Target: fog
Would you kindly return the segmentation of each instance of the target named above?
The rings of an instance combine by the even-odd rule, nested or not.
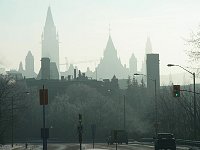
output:
[[[100,60],[105,49],[109,34],[109,23],[110,25],[110,31],[114,44],[122,63],[129,67],[128,61],[133,52],[138,60],[138,70],[140,70],[144,59],[145,51],[145,44],[148,36],[150,37],[153,49],[153,53],[160,53],[160,64],[161,74],[168,75],[184,71],[181,70],[173,70],[166,67],[167,63],[173,63],[188,66],[190,65],[185,51],[187,48],[185,39],[189,38],[192,31],[197,31],[200,17],[200,11],[198,7],[200,2],[196,0],[191,1],[181,0],[160,1],[158,0],[137,1],[129,0],[124,1],[122,0],[117,1],[112,0],[108,1],[104,0],[100,1],[86,0],[87,1],[69,0],[68,1],[62,0],[58,1],[52,0],[28,0],[1,0],[0,3],[0,34],[0,55],[7,59],[6,63],[2,64],[8,69],[17,69],[21,60],[24,66],[24,59],[30,49],[35,59],[35,69],[37,74],[39,72],[41,56],[41,37],[45,23],[48,6],[51,6],[52,14],[53,18],[59,37],[60,64],[65,63],[65,56],[68,60],[68,63],[73,62],[77,62],[77,66],[84,71],[89,66],[93,71],[99,62],[78,63],[82,61]],[[61,71],[64,71],[65,67],[61,65]]]

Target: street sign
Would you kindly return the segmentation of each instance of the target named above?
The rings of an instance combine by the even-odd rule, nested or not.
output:
[[[48,103],[48,89],[40,89],[40,105],[47,105]]]
[[[45,138],[48,139],[49,137],[49,128],[45,128],[45,132],[43,127],[42,129],[41,127],[41,138]]]

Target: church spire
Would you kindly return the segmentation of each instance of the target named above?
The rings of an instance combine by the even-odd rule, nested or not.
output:
[[[54,23],[52,15],[50,5],[48,8],[47,15],[46,19],[45,26],[54,26]]]
[[[151,54],[152,52],[152,45],[150,39],[150,37],[147,37],[146,47],[145,50],[145,54]]]
[[[24,71],[22,62],[20,62],[18,71],[21,73]]]

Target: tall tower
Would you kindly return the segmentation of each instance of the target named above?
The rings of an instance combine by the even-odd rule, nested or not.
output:
[[[58,34],[56,32],[56,28],[53,19],[50,6],[48,8],[46,20],[43,33],[42,34],[42,58],[47,57],[45,58],[50,58],[51,63],[52,62],[55,62],[58,70],[59,70],[59,47]]]
[[[29,51],[25,59],[25,65],[26,77],[29,77],[27,78],[31,77],[35,77],[34,66],[34,58],[31,52],[32,51]]]
[[[20,62],[18,72],[22,73],[23,75],[24,71],[22,62]]]
[[[142,67],[141,72],[144,74],[146,74],[146,60],[147,54],[151,54],[152,52],[152,45],[149,37],[147,37],[146,45],[145,50],[145,55],[144,60],[142,64]]]
[[[137,73],[137,59],[133,53],[131,57],[129,60],[129,71],[131,76],[135,73]]]
[[[160,88],[160,76],[159,61],[159,54],[147,54],[146,64],[147,68],[147,86],[148,92],[152,97],[154,94],[155,90],[158,92]],[[155,87],[155,81],[156,83],[156,90]]]
[[[106,47],[104,51],[104,55],[102,59],[100,60],[100,64],[98,64],[97,69],[96,67],[98,77],[100,78],[107,79],[111,79],[114,75],[118,78],[120,79],[127,78],[128,74],[128,70],[121,64],[120,58],[118,58],[117,53],[117,51],[114,45],[110,34],[109,36]]]

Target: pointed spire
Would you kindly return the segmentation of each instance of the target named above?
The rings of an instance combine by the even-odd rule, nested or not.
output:
[[[31,52],[32,51],[28,51],[27,58],[29,56],[33,56]]]
[[[48,8],[47,15],[46,19],[45,26],[54,26],[54,23],[52,15],[50,5]]]
[[[111,36],[110,34],[109,37],[106,47],[106,50],[116,50],[113,43]]]
[[[145,51],[146,54],[151,54],[152,52],[152,45],[149,37],[147,37],[147,39]]]
[[[135,60],[136,58],[133,52],[130,59],[131,60]]]
[[[22,62],[20,62],[18,71],[22,73],[24,70],[23,71],[23,66]]]

